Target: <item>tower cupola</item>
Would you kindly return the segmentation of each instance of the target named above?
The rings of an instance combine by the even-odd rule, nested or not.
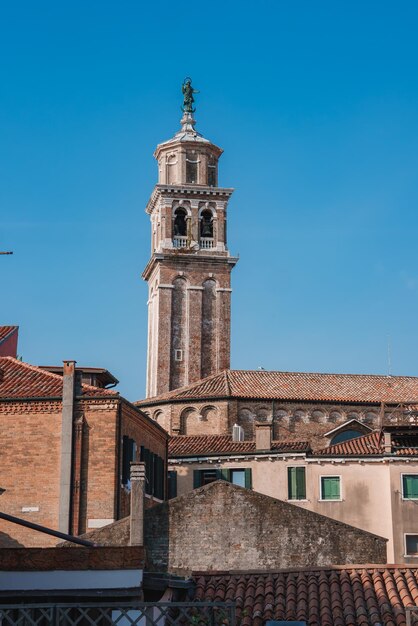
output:
[[[159,184],[198,185],[216,187],[218,183],[218,162],[223,150],[202,136],[195,128],[196,122],[191,112],[184,112],[181,121],[181,127],[173,138],[158,145],[154,155],[158,162],[159,172],[158,180]]]

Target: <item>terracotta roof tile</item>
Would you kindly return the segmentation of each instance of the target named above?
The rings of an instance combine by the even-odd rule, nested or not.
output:
[[[366,435],[336,444],[315,452],[315,455],[336,456],[367,456],[385,454],[383,431],[374,431]],[[418,456],[418,432],[413,433],[393,433],[392,438],[391,453],[400,456]]]
[[[6,398],[31,398],[62,397],[62,392],[63,380],[62,376],[44,370],[20,361],[12,357],[0,357],[0,400]],[[87,397],[102,396],[116,396],[120,395],[116,391],[93,387],[89,385],[82,384],[82,395]]]
[[[391,403],[409,403],[418,402],[418,377],[396,376],[307,373],[269,371],[225,370],[188,386],[168,393],[155,398],[151,398],[138,402],[139,405],[175,401],[221,397],[255,398],[286,400],[352,402]]]
[[[252,453],[256,453],[256,445],[255,441],[234,442],[229,435],[207,435],[185,436],[179,435],[169,439],[169,456],[173,457],[186,456],[192,456],[204,454],[218,454],[235,453],[239,454]],[[310,449],[309,443],[305,441],[273,441],[271,450],[275,452],[308,452]]]
[[[418,569],[413,567],[371,565],[362,567],[350,566],[325,569],[247,574],[195,574],[195,600],[236,600],[237,620],[250,626],[261,623],[268,619],[304,621],[308,624],[322,626],[346,626],[378,624],[406,626],[405,607],[417,605],[418,595]]]
[[[0,343],[6,339],[7,337],[18,329],[18,326],[12,326],[8,325],[10,326],[0,326]]]

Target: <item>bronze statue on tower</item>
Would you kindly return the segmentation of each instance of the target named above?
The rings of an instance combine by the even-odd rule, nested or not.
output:
[[[196,109],[193,107],[194,99],[193,94],[200,92],[192,88],[192,81],[190,77],[186,77],[183,82],[182,91],[184,98],[182,109],[184,113],[194,113]]]

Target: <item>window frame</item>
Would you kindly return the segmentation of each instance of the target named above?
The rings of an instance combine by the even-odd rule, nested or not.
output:
[[[247,468],[228,468],[229,478],[228,477],[228,482],[237,486],[240,486],[245,488],[246,482],[246,474],[245,469]],[[233,473],[235,472],[239,472],[242,474],[243,478],[244,485],[240,485],[233,482]]]
[[[343,501],[343,495],[342,474],[323,474],[319,476],[319,502],[339,502]],[[331,498],[333,499],[323,497],[322,486],[322,478],[339,478],[340,494],[339,498]]]
[[[407,536],[414,536],[418,538],[418,533],[404,533],[404,557],[414,558],[418,558],[418,552],[414,554],[408,554],[407,549]]]
[[[292,502],[307,502],[309,501],[307,497],[307,466],[306,464],[300,465],[288,465],[287,468],[287,501]],[[294,468],[303,468],[305,476],[304,475],[305,481],[305,497],[303,498],[290,498],[289,495],[289,470]]]
[[[228,483],[233,484],[231,480],[231,473],[233,470],[244,471],[245,483],[245,488],[251,490],[252,490],[252,467],[222,467],[220,468],[209,468],[193,469],[193,489],[199,488],[203,486],[202,481],[202,473],[206,471],[216,471],[218,475],[216,479],[210,482],[215,482],[215,480],[224,480]],[[210,484],[209,482],[204,484]]]
[[[401,496],[403,501],[418,501],[418,496],[414,498],[412,497],[405,497],[404,490],[404,476],[416,476],[418,480],[418,472],[413,473],[411,472],[401,472],[400,480],[401,484]]]

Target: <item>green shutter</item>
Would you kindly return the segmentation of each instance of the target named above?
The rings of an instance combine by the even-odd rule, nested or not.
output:
[[[305,471],[305,467],[296,467],[296,485],[297,493],[296,498],[302,500],[306,499],[306,486]]]
[[[201,471],[199,470],[194,470],[193,473],[193,488],[195,489],[201,486]]]
[[[306,499],[306,482],[305,467],[288,467],[288,500],[295,500],[297,499],[302,500]]]
[[[252,472],[251,468],[246,468],[245,471],[245,486],[247,489],[251,489],[252,487]]]
[[[403,497],[409,499],[418,499],[418,475],[403,475]]]
[[[231,478],[230,477],[230,470],[228,469],[221,469],[221,472],[220,479],[230,482]]]
[[[321,477],[322,485],[322,499],[327,500],[336,500],[340,499],[340,481],[339,477]]]
[[[296,471],[296,467],[289,467],[288,470],[288,499],[290,500],[297,499],[297,494]]]
[[[145,464],[145,473],[146,477],[145,490],[146,494],[151,495],[152,493],[151,475],[150,460],[150,452],[147,448],[143,448],[143,460]]]
[[[169,471],[168,474],[168,499],[171,499],[177,497],[177,472],[175,471]]]
[[[162,458],[157,455],[155,457],[156,480],[155,481],[156,486],[155,491],[155,496],[160,499],[164,499],[163,478]]]

